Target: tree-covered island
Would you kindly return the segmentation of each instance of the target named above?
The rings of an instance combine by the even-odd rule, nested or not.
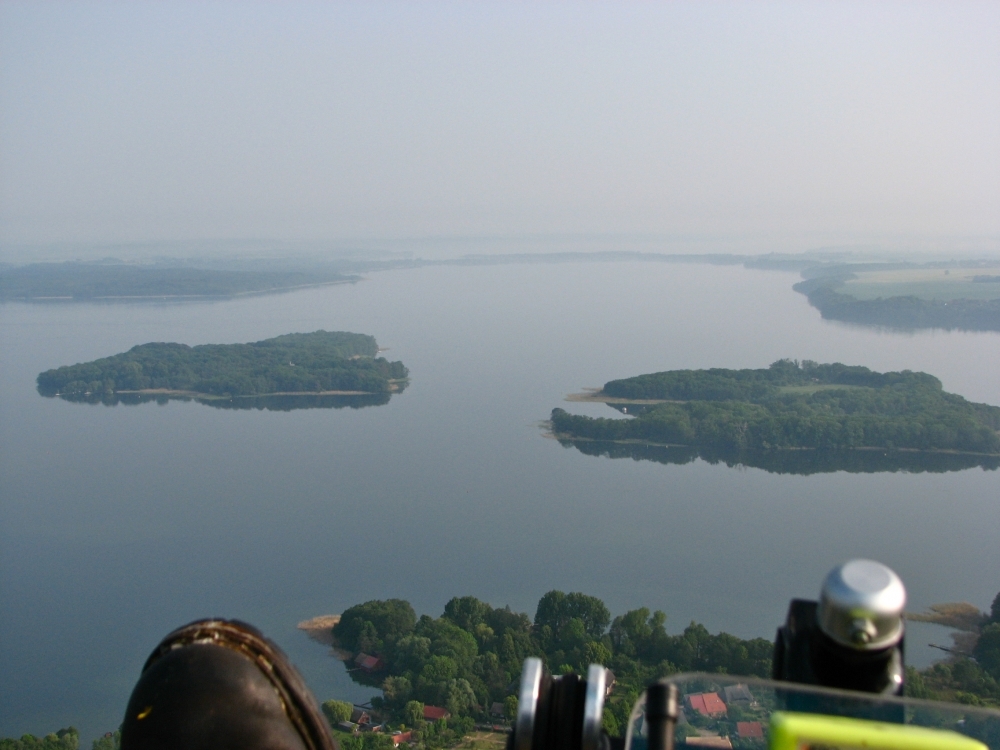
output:
[[[52,369],[37,375],[37,388],[42,395],[76,398],[105,394],[154,392],[215,397],[334,393],[387,394],[400,389],[408,375],[408,369],[399,361],[392,362],[378,356],[379,349],[374,337],[365,334],[321,331],[310,333],[294,333],[247,344],[216,344],[189,346],[177,343],[149,343],[136,346],[124,353],[86,363]]]
[[[1000,407],[970,402],[958,395],[944,392],[940,380],[926,373],[910,371],[879,373],[864,367],[785,360],[776,362],[766,369],[720,369],[667,371],[607,382],[598,396],[609,400],[645,402],[626,407],[633,419],[609,419],[573,415],[558,407],[551,412],[552,432],[561,439],[618,442],[634,441],[672,446],[691,446],[739,453],[795,449],[892,449],[953,452],[997,455],[1000,451]]]

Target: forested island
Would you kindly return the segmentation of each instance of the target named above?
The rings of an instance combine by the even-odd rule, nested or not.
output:
[[[281,397],[304,395],[386,395],[401,389],[408,375],[408,369],[399,361],[392,362],[378,356],[379,348],[374,337],[365,334],[321,331],[310,333],[294,333],[247,344],[214,344],[190,346],[177,343],[151,343],[135,346],[127,352],[85,363],[48,370],[37,376],[37,388],[41,395],[87,400],[106,396],[143,398],[180,396],[233,397]]]
[[[0,269],[0,300],[101,300],[155,298],[222,297],[296,289],[307,286],[357,281],[360,277],[347,275],[331,269],[300,270],[233,270],[186,267],[166,267],[119,263],[94,263],[66,262],[62,263],[39,263]]]
[[[767,369],[742,369],[674,370],[611,381],[597,394],[614,400],[647,402],[626,407],[633,419],[595,418],[573,415],[557,407],[551,414],[552,432],[561,439],[574,441],[631,442],[700,449],[737,457],[800,449],[842,451],[872,449],[1000,455],[1000,407],[970,402],[958,395],[944,392],[940,380],[928,374],[910,371],[879,373],[864,367],[785,360],[776,361]]]

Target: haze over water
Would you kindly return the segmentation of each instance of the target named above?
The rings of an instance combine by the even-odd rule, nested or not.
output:
[[[696,461],[685,466],[591,457],[542,435],[551,408],[618,417],[607,405],[563,402],[564,395],[617,378],[670,368],[763,367],[782,357],[930,372],[967,399],[1000,404],[998,333],[890,333],[826,323],[791,287],[796,275],[728,267],[588,262],[435,268],[373,273],[362,283],[220,302],[0,305],[0,735],[43,734],[76,723],[87,740],[115,727],[147,653],[168,630],[198,616],[244,617],[287,648],[321,698],[368,698],[295,623],[372,598],[401,597],[435,616],[452,596],[469,594],[530,613],[548,589],[578,590],[604,598],[615,615],[638,605],[664,609],[673,633],[694,619],[741,636],[772,636],[791,596],[814,596],[823,573],[845,558],[865,554],[895,566],[909,586],[912,608],[961,599],[986,607],[1000,587],[999,472],[780,475]],[[102,3],[0,2],[0,263],[169,257],[224,265],[235,258],[282,263],[394,257],[453,258],[472,253],[637,250],[666,253],[791,253],[819,247],[965,259],[1000,253],[1000,4],[977,2],[386,3],[240,2]],[[149,341],[228,344],[323,328],[372,334],[411,370],[410,386],[381,407],[271,411],[217,409],[193,402],[102,407],[43,398],[34,389],[39,371],[118,353]],[[907,655],[924,664],[944,634],[913,627]]]
[[[297,622],[374,598],[405,597],[422,613],[438,615],[450,597],[469,594],[528,613],[547,589],[577,590],[601,597],[616,615],[640,605],[665,610],[671,633],[695,619],[715,630],[771,638],[791,596],[814,597],[824,572],[849,556],[876,557],[898,570],[909,587],[912,610],[943,601],[968,600],[985,609],[1000,586],[1000,526],[996,525],[999,472],[777,475],[697,461],[683,466],[589,457],[545,437],[540,423],[556,405],[580,413],[617,415],[605,405],[564,403],[564,395],[620,377],[672,368],[763,367],[781,357],[862,364],[877,370],[923,369],[968,399],[1000,404],[998,335],[947,332],[890,333],[824,322],[791,287],[796,275],[731,267],[645,263],[577,263],[431,268],[375,273],[360,283],[230,301],[178,304],[4,304],[0,314],[0,470],[5,482],[0,512],[0,735],[40,734],[73,723],[88,737],[115,728],[143,660],[166,631],[196,617],[220,615],[254,622],[290,652],[319,697],[368,698],[372,690],[351,685],[341,666],[295,628]],[[384,406],[280,412],[214,409],[194,402],[107,407],[42,398],[33,380],[44,369],[109,355],[148,341],[237,343],[320,328],[368,333],[411,369],[411,385]]]

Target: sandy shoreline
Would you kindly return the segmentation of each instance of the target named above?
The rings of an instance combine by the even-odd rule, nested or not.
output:
[[[570,402],[586,402],[597,403],[651,405],[670,402],[664,399],[632,399],[619,397],[615,397],[604,394],[601,388],[584,388],[582,393],[576,393],[567,395],[564,400]]]
[[[298,623],[297,628],[306,632],[309,637],[325,645],[333,645],[332,628],[341,620],[341,615],[338,614],[334,615],[324,615],[312,618]]]
[[[331,648],[332,655],[343,661],[350,659],[352,654],[336,646],[331,630],[342,619],[340,614],[335,615],[322,615],[298,623],[297,628],[305,632],[309,638],[321,644]]]

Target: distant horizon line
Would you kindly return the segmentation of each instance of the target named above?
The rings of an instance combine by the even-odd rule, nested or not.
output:
[[[859,233],[826,231],[780,233],[757,231],[740,233],[662,233],[640,232],[560,232],[433,234],[394,235],[355,235],[319,238],[267,237],[241,236],[155,239],[134,239],[26,240],[0,241],[0,249],[135,247],[180,247],[193,245],[278,244],[298,246],[341,245],[356,243],[462,243],[487,241],[513,243],[617,240],[621,241],[682,243],[770,241],[811,243],[822,242],[823,246],[807,249],[819,249],[876,246],[886,242],[983,241],[1000,243],[1000,233],[863,232]]]

